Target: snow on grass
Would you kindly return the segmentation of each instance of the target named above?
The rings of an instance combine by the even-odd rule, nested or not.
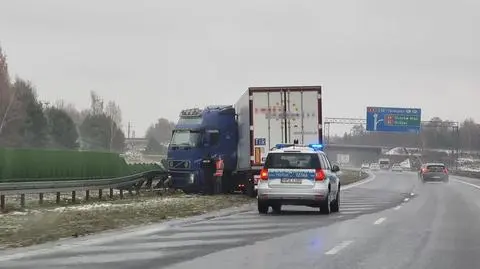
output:
[[[206,196],[160,197],[141,197],[136,199],[120,200],[82,205],[75,205],[52,208],[43,208],[29,209],[22,212],[15,211],[7,214],[0,215],[0,248],[26,246],[73,236],[76,237],[101,231],[135,225],[147,224],[164,221],[168,219],[185,217],[199,214],[252,202],[254,199],[241,195],[219,195],[217,196]]]

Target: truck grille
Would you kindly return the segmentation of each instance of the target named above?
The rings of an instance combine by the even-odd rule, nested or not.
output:
[[[190,161],[186,160],[169,160],[168,163],[168,167],[174,169],[189,169],[191,168],[191,164]]]

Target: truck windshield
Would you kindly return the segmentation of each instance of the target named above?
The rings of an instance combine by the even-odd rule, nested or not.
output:
[[[201,139],[201,134],[199,131],[185,130],[174,130],[172,138],[170,144],[172,146],[182,146],[197,147],[200,145]]]
[[[177,124],[182,125],[193,124],[198,125],[202,123],[202,117],[181,117],[178,122]]]

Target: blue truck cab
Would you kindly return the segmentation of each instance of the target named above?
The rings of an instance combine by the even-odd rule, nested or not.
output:
[[[224,162],[224,175],[222,179],[222,189],[231,188],[228,182],[229,178],[237,166],[237,156],[238,128],[234,106],[224,105],[217,106],[209,106],[203,109],[195,108],[181,111],[179,119],[172,133],[172,137],[168,148],[167,159],[170,180],[173,188],[182,190],[187,193],[197,193],[203,190],[205,183],[205,179],[201,167],[202,160],[208,155],[214,158],[221,158]]]

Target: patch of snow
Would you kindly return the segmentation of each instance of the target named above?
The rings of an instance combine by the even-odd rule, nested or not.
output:
[[[52,212],[75,211],[81,211],[102,210],[106,210],[114,208],[140,207],[144,207],[150,205],[173,204],[177,204],[184,203],[188,197],[179,197],[173,198],[169,197],[167,198],[149,199],[142,201],[138,201],[134,200],[128,201],[125,203],[118,203],[120,204],[106,202],[102,203],[97,203],[84,205],[70,206],[64,206],[51,209],[46,210]]]
[[[480,167],[459,167],[459,170],[463,171],[472,172],[480,172]]]
[[[411,167],[410,159],[407,159],[403,161],[400,163],[400,165],[403,169],[404,168],[410,169]]]

